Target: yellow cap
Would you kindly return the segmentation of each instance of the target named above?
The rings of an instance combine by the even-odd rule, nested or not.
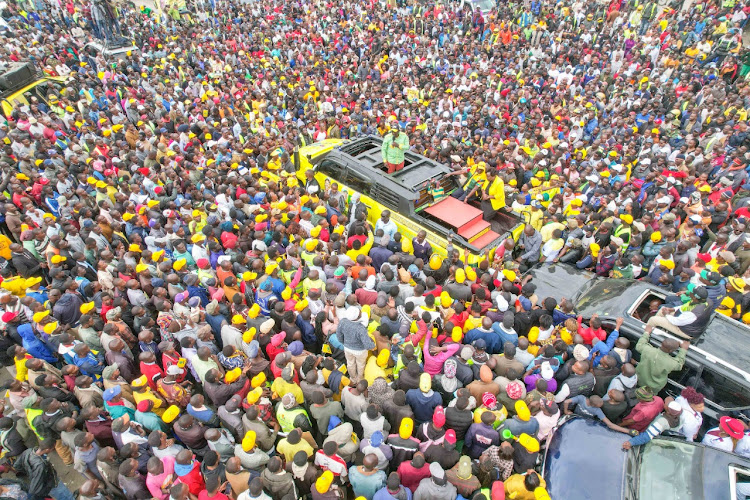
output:
[[[159,259],[164,255],[165,251],[163,250],[158,250],[152,253],[152,259],[154,262],[158,262]]]
[[[438,254],[434,253],[430,256],[429,263],[429,267],[433,270],[437,270],[441,267],[442,263],[442,259]]]
[[[292,296],[292,289],[287,286],[281,293],[282,299],[285,300],[290,300]]]
[[[230,384],[238,380],[242,374],[242,369],[238,367],[235,368],[226,372],[225,379],[226,384]]]
[[[453,342],[460,343],[463,337],[463,332],[460,326],[454,326],[454,327],[451,334],[451,338]]]
[[[260,306],[256,303],[254,303],[250,308],[248,312],[248,317],[251,319],[256,319],[260,312]]]
[[[256,435],[255,431],[249,429],[245,435],[242,440],[242,447],[245,452],[248,452],[254,448],[256,443]]]
[[[153,208],[159,205],[160,202],[157,200],[149,200],[147,203],[148,208]]]
[[[46,311],[41,311],[33,314],[32,318],[35,323],[39,323],[46,317],[50,314],[50,310],[44,310]],[[83,307],[84,303],[81,307]]]
[[[477,275],[475,270],[471,267],[467,267],[465,271],[466,277],[469,281],[474,281],[477,279]]]
[[[333,473],[329,470],[325,470],[321,475],[315,482],[315,488],[319,494],[324,494],[328,492],[333,481],[334,477]]]
[[[264,372],[262,372],[252,378],[251,381],[251,385],[254,389],[256,388],[260,388],[265,384],[267,380],[266,376]]]
[[[243,342],[249,344],[253,339],[257,332],[256,328],[254,327],[253,327],[243,333]]]
[[[130,252],[142,252],[142,250],[139,244],[138,244],[132,243],[134,244],[130,244],[128,250]]]
[[[146,265],[142,263],[138,263],[135,268],[136,273],[141,273],[147,269],[147,265]]]
[[[247,396],[247,400],[248,404],[254,404],[259,400],[262,395],[262,387],[258,387],[248,392]]]
[[[64,256],[60,255],[53,255],[50,260],[51,260],[52,264],[59,264],[67,260],[68,259]]]
[[[206,240],[206,236],[202,233],[197,233],[193,235],[191,239],[192,242],[195,243],[201,242]]]
[[[589,247],[591,252],[592,257],[597,257],[601,249],[599,245],[596,243],[591,243]]]
[[[87,314],[95,308],[95,304],[92,300],[91,302],[88,302],[81,304],[80,308],[80,312],[83,314]]]
[[[455,279],[456,283],[463,284],[466,280],[466,275],[464,270],[460,268],[455,271]]]
[[[127,222],[134,218],[136,216],[133,214],[127,212],[122,215],[122,219]]]
[[[518,438],[518,442],[530,453],[536,453],[539,451],[540,447],[539,441],[535,438],[523,432]]]
[[[162,420],[166,423],[171,423],[176,420],[180,413],[180,408],[175,405],[170,405],[164,412],[162,416]]]
[[[181,258],[179,259],[173,263],[173,268],[178,271],[183,269],[186,266],[187,262],[185,258]]]
[[[378,354],[376,359],[377,365],[381,367],[382,368],[386,368],[388,364],[390,357],[390,353],[388,349],[382,349]]]
[[[522,400],[518,400],[515,404],[515,410],[518,417],[523,421],[529,421],[531,416],[530,411],[526,403]]]
[[[246,323],[246,321],[243,316],[239,315],[240,314],[235,314],[232,318],[232,324],[241,324]]]
[[[399,427],[399,436],[403,439],[407,439],[411,437],[413,431],[414,423],[413,419],[409,417],[403,418]]]
[[[655,243],[656,243],[662,240],[662,235],[660,231],[654,231],[651,235],[651,241]]]

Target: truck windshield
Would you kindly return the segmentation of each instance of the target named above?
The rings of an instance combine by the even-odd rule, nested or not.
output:
[[[476,0],[472,1],[472,5],[475,9],[478,8],[483,12],[489,11],[495,8],[495,4],[494,0]]]
[[[647,444],[643,453],[639,470],[639,500],[672,500],[696,498],[703,498],[702,466],[703,454],[702,447],[686,443],[668,440],[661,440],[657,439]]]

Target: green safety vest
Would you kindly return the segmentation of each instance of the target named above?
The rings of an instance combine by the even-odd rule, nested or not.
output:
[[[625,249],[629,246],[629,242],[632,235],[632,227],[626,227],[624,224],[619,226],[614,232],[614,236],[623,239],[623,248]],[[625,235],[627,235],[627,242],[625,236]]]
[[[295,419],[301,414],[305,416],[309,420],[307,416],[307,412],[302,408],[298,408],[290,410],[286,410],[283,406],[280,406],[277,412],[277,419],[281,428],[282,432],[287,433],[291,432],[296,427],[294,424]]]
[[[42,414],[44,410],[30,408],[30,409],[24,409],[28,423],[28,424],[32,431],[35,433],[39,440],[42,440],[43,438],[39,433],[36,428],[33,424],[34,419]]]

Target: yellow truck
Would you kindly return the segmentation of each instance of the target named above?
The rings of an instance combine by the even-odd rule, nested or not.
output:
[[[67,77],[42,76],[36,70],[32,63],[19,63],[12,66],[0,75],[0,103],[4,116],[8,119],[15,108],[28,105],[31,97],[37,97],[39,101],[49,104],[47,95],[52,91],[59,93],[68,81]]]
[[[423,229],[436,254],[447,258],[448,235],[452,234],[453,247],[462,253],[465,248],[475,257],[487,255],[492,259],[496,248],[508,237],[519,238],[524,226],[520,218],[513,214],[499,212],[491,222],[483,221],[480,208],[459,201],[449,196],[436,202],[430,192],[430,183],[437,180],[448,195],[458,188],[457,176],[446,176],[452,169],[423,156],[406,151],[404,168],[396,173],[388,174],[383,164],[381,153],[382,137],[367,136],[347,141],[329,139],[303,147],[292,156],[298,168],[297,175],[300,185],[305,185],[305,171],[313,169],[322,189],[326,181],[339,184],[339,191],[360,195],[362,203],[368,208],[368,219],[374,226],[384,210],[391,210],[391,217],[401,234],[411,241]]]

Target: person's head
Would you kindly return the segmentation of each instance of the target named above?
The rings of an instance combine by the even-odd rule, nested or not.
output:
[[[538,473],[532,471],[527,474],[524,479],[524,485],[528,492],[532,492],[541,485],[540,480]]]

